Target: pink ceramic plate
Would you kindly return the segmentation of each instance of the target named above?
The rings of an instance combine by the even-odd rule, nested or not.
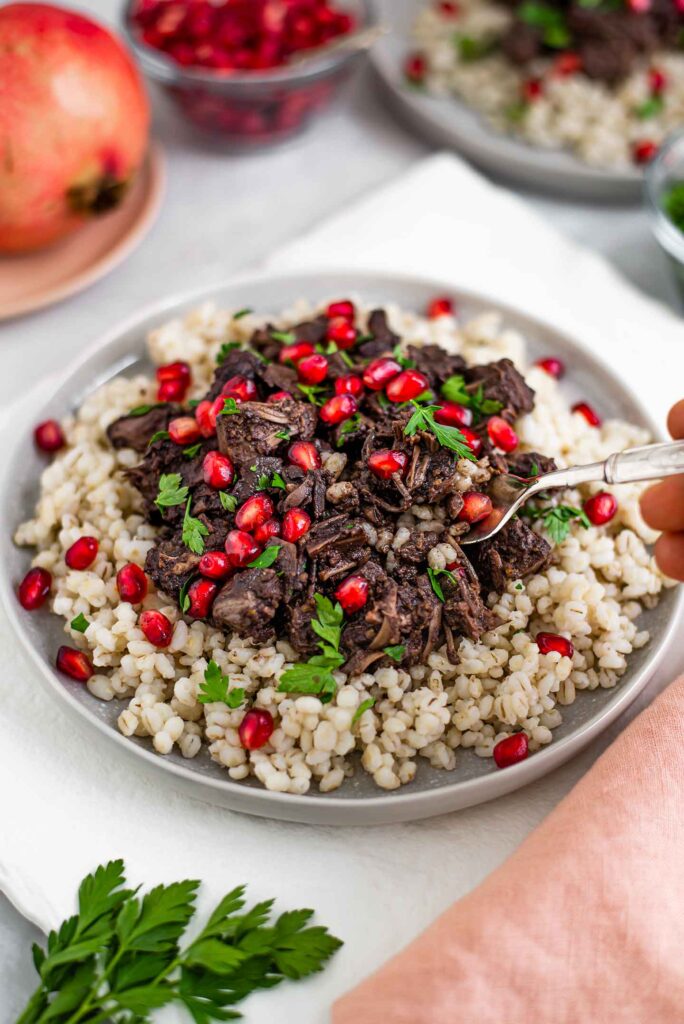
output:
[[[148,231],[159,210],[165,182],[164,163],[161,148],[153,144],[137,181],[120,209],[88,224],[71,237],[45,250],[20,256],[0,256],[0,320],[30,312],[54,303],[82,290],[110,271],[128,256]]]

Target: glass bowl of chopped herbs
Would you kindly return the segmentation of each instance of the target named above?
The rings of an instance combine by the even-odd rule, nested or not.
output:
[[[673,269],[681,298],[684,304],[684,130],[668,136],[648,168],[645,181],[646,200],[655,236],[668,257]]]

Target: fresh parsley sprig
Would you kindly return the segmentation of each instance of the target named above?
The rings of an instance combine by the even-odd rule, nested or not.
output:
[[[330,702],[338,687],[332,672],[346,662],[346,657],[340,651],[344,617],[343,609],[339,603],[334,604],[324,595],[316,593],[314,597],[318,617],[311,619],[311,627],[320,639],[318,644],[322,654],[312,656],[307,662],[297,665],[283,673],[278,689],[282,692],[319,695],[324,703]]]
[[[248,563],[248,567],[253,568],[267,568],[273,565],[277,559],[281,548],[279,544],[268,545],[263,552],[252,561]]]
[[[197,697],[198,701],[203,704],[223,702],[231,709],[237,709],[245,700],[245,688],[238,687],[230,688],[230,682],[229,677],[225,676],[216,662],[211,659],[204,673],[204,681],[200,686]]]
[[[352,725],[358,721],[364,713],[375,705],[375,698],[371,697],[363,701],[356,710],[352,718]]]
[[[398,663],[402,660],[406,652],[406,644],[400,644],[398,645],[394,645],[383,648],[383,652],[394,661]]]
[[[444,569],[434,569],[429,566],[427,573],[431,586],[438,599],[444,604],[445,598],[441,584],[439,580],[439,576],[443,575],[452,583],[456,582],[454,574],[450,570]]]
[[[199,555],[203,554],[205,547],[204,538],[209,535],[209,530],[205,524],[190,514],[191,501],[191,497],[188,495],[182,528],[182,541],[193,553]]]
[[[224,491],[219,491],[219,496],[222,507],[227,511],[234,512],[237,507],[237,498],[233,495],[226,494]]]
[[[222,898],[198,934],[182,948],[182,938],[194,914],[199,881],[188,880],[157,886],[143,895],[126,887],[123,860],[115,860],[85,877],[78,891],[78,912],[49,934],[45,948],[33,945],[33,960],[40,982],[16,1024],[89,1024],[115,1019],[120,1024],[150,1023],[152,1011],[175,1003],[184,1007],[196,1024],[239,1019],[242,1015],[233,1007],[255,990],[274,987],[287,978],[295,981],[321,970],[342,943],[322,926],[309,926],[313,910],[292,910],[271,921],[274,900],[263,901],[245,910],[245,886],[235,888]]]
[[[559,505],[549,508],[542,508],[529,504],[520,510],[519,514],[524,517],[533,521],[541,520],[544,529],[554,544],[560,544],[567,538],[570,532],[571,523],[575,521],[585,529],[590,527],[590,522],[585,512],[581,509],[566,505]]]
[[[321,397],[328,390],[325,386],[319,385],[305,385],[300,383],[296,386],[305,396],[309,402],[320,407],[324,404],[325,399]]]
[[[442,425],[436,422],[434,415],[441,408],[436,405],[421,406],[412,400],[415,410],[404,428],[404,435],[412,436],[419,431],[431,432],[440,445],[455,452],[459,458],[465,458],[471,461],[476,461],[476,457],[461,431],[454,427]]]
[[[266,474],[259,476],[257,484],[257,490],[278,489],[286,490],[286,484],[283,478],[278,472],[274,472],[270,477]]]
[[[161,512],[165,508],[183,504],[188,497],[189,491],[188,487],[182,484],[182,479],[180,474],[176,473],[170,474],[161,474],[158,486],[158,493],[155,503]]]

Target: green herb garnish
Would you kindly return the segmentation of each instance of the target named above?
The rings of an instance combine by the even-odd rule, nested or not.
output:
[[[231,709],[237,709],[245,700],[245,689],[236,687],[230,690],[229,683],[229,677],[225,676],[216,662],[212,659],[209,663],[204,673],[204,680],[199,689],[196,699],[202,704],[223,702]]]
[[[181,475],[177,473],[170,474],[161,474],[159,481],[159,491],[155,503],[160,511],[167,507],[170,507],[182,504],[186,501],[189,491],[188,487],[183,485]]]
[[[148,443],[148,448],[150,447],[157,441],[169,439],[170,436],[168,430],[163,430],[157,432],[153,434]]]
[[[218,414],[218,416],[225,415],[233,415],[239,412],[238,404],[234,398],[228,397],[225,398],[223,407]]]
[[[458,373],[448,378],[442,386],[442,394],[447,400],[464,406],[472,410],[477,419],[497,413],[503,408],[502,403],[497,400],[485,398],[482,383],[473,393],[467,390],[464,377]]]
[[[191,496],[188,496],[182,527],[182,542],[195,554],[202,555],[205,549],[204,538],[209,535],[209,529],[198,519],[190,515]]]
[[[339,350],[338,354],[347,367],[351,369],[355,369],[355,364],[353,360],[349,354],[344,350]]]
[[[241,347],[241,343],[237,341],[223,342],[216,356],[216,363],[221,366],[230,352]]]
[[[406,645],[402,644],[398,645],[390,646],[384,648],[383,651],[386,655],[396,662],[400,662],[403,658],[406,652]]]
[[[233,314],[232,320],[238,320],[254,312],[252,308],[244,308]]]
[[[352,718],[352,725],[359,720],[366,710],[368,710],[375,705],[375,698],[371,697],[363,701],[356,710]]]
[[[224,491],[219,491],[219,496],[222,507],[229,512],[235,512],[237,505],[237,498],[233,495],[226,494]]]
[[[529,108],[529,103],[524,100],[520,99],[507,106],[504,111],[504,114],[507,120],[513,123],[517,123],[521,122],[527,113]]]
[[[465,63],[474,62],[492,54],[496,48],[496,41],[491,38],[477,38],[459,33],[454,34],[454,44],[461,60]]]
[[[318,617],[311,620],[311,628],[321,638],[318,644],[322,654],[312,656],[307,663],[297,665],[283,673],[278,688],[280,692],[290,692],[319,695],[324,703],[330,702],[336,691],[337,685],[332,672],[343,664],[346,658],[340,651],[344,614],[341,605],[337,603],[333,605],[329,598],[317,593],[314,596]]]
[[[427,569],[427,573],[432,589],[442,604],[445,602],[445,597],[440,583],[439,582],[438,577],[442,575],[446,576],[450,581],[455,583],[456,581],[453,573],[446,569],[434,569],[430,567]]]
[[[189,588],[195,577],[191,575],[183,584],[179,593],[179,607],[183,613],[187,612],[191,603],[188,592]]]
[[[259,476],[256,489],[260,491],[274,488],[286,490],[286,484],[280,473],[274,472],[270,477],[266,474]]]
[[[194,914],[199,881],[189,880],[159,885],[144,894],[126,887],[124,861],[117,860],[100,867],[83,879],[79,888],[77,913],[48,935],[46,946],[33,945],[33,962],[40,981],[16,1024],[93,1024],[107,1020],[127,1024],[150,1022],[154,1011],[173,1004],[182,1005],[196,1024],[233,1020],[241,1016],[233,1007],[254,991],[279,985],[285,978],[295,981],[321,970],[341,944],[325,927],[309,925],[313,910],[292,910],[271,921],[272,899],[245,909],[244,886],[237,887],[222,898],[205,923],[181,949],[184,934]]]
[[[357,430],[362,416],[357,412],[340,424],[338,431],[338,437],[336,443],[336,447],[341,448],[345,441],[346,436],[353,433]]]
[[[248,563],[248,567],[253,568],[267,568],[273,565],[277,558],[282,545],[269,545],[256,559]]]
[[[526,0],[518,8],[516,13],[520,21],[541,30],[542,40],[546,46],[556,49],[564,49],[571,43],[572,37],[566,23],[564,14],[557,8],[549,6],[537,0]]]
[[[412,401],[415,411],[404,428],[404,435],[412,436],[419,431],[431,432],[440,445],[455,452],[459,458],[465,458],[471,461],[476,461],[476,457],[460,430],[454,427],[437,424],[433,414],[441,408],[437,405],[419,406],[416,402]]]
[[[635,110],[636,115],[643,120],[651,119],[661,113],[664,107],[664,101],[662,97],[658,95],[653,95],[637,107]]]
[[[137,417],[142,416],[161,405],[168,404],[166,403],[157,403],[153,404],[144,404],[131,409],[126,415],[130,417]]]
[[[296,341],[296,335],[290,331],[285,332],[281,331],[271,331],[271,337],[275,340],[279,341],[286,345],[293,345]]]
[[[321,406],[324,404],[324,400],[320,398],[321,394],[326,392],[326,387],[321,385],[306,385],[299,383],[297,387],[313,405]]]
[[[274,435],[279,439],[284,440],[289,440],[291,435],[288,430],[283,429],[279,431]]]
[[[568,505],[560,505],[545,509],[534,506],[528,505],[521,509],[519,514],[525,518],[535,521],[541,520],[544,529],[555,544],[560,544],[566,539],[570,531],[570,526],[573,521],[577,521],[584,529],[589,528],[591,524],[586,514],[583,510]]]
[[[674,226],[684,233],[684,181],[682,182],[677,182],[668,189],[663,198],[663,207],[664,211]]]
[[[89,623],[87,619],[83,613],[81,613],[73,619],[70,624],[72,629],[78,632],[83,633],[87,630]]]
[[[395,361],[405,369],[414,368],[416,364],[415,361],[403,355],[402,350],[402,344],[400,341],[394,348],[392,354]]]
[[[202,446],[202,442],[199,442],[189,447],[184,449],[182,453],[186,458],[191,459],[195,457],[199,452]]]

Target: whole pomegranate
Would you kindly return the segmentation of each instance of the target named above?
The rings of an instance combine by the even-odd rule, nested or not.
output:
[[[110,32],[78,13],[44,4],[18,3],[0,7],[0,252],[17,252],[34,249],[58,240],[83,224],[89,217],[114,208],[122,200],[144,157],[149,125],[149,107],[142,81],[127,51]]]

